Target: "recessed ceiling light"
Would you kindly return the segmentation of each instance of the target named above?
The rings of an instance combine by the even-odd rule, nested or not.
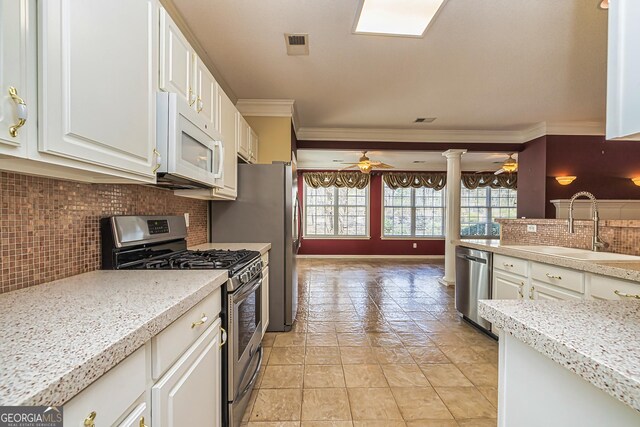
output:
[[[425,118],[423,117],[419,117],[414,120],[414,123],[431,123],[437,119],[434,117]]]
[[[412,37],[422,37],[435,16],[446,0],[361,0],[353,33],[362,34],[369,34],[390,35]]]
[[[339,159],[335,159],[333,160],[332,161],[332,162],[339,163],[343,162],[343,160]]]
[[[415,164],[419,164],[426,163],[426,161],[416,160],[414,160],[413,163]]]

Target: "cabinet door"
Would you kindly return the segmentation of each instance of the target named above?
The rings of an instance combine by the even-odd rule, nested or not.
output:
[[[269,323],[269,266],[263,268],[262,272],[263,278],[261,298],[262,300],[261,304],[262,312],[262,320],[263,330],[262,332],[263,338]]]
[[[145,401],[141,401],[117,427],[145,427],[150,425],[150,413],[148,405]]]
[[[195,108],[196,94],[194,65],[195,59],[195,54],[188,42],[164,8],[160,8],[160,74],[159,85],[160,89],[169,92],[178,94],[192,106]]]
[[[493,281],[493,286],[492,299],[523,299],[525,296],[527,291],[526,286],[526,279],[514,277],[504,273],[494,272]]]
[[[237,144],[238,135],[236,123],[236,115],[237,111],[233,103],[223,91],[219,89],[218,93],[220,113],[220,129],[224,150],[224,156],[223,187],[215,190],[217,195],[235,199],[237,196]]]
[[[250,157],[250,128],[248,124],[242,115],[238,111],[237,116],[238,140],[238,155],[248,161]]]
[[[200,59],[196,57],[196,76],[197,90],[196,109],[199,116],[203,121],[201,127],[211,135],[217,136],[219,131],[218,118],[219,107],[218,90],[218,85],[212,75]],[[215,134],[210,133],[215,131]]]
[[[606,139],[613,139],[623,138],[627,139],[640,140],[640,52],[637,47],[640,39],[640,3],[636,0],[616,0],[610,2],[608,29],[608,49]]]
[[[13,0],[0,2],[0,121],[0,154],[23,157],[27,155],[27,139],[37,141],[36,116],[37,107],[36,86],[36,39],[35,24],[36,20],[35,1],[29,0]]]
[[[152,407],[153,427],[213,426],[221,426],[221,378],[220,319],[218,319],[185,353],[152,388]]]
[[[158,6],[156,0],[128,1],[47,0],[39,3],[39,79],[40,83],[39,104],[39,151],[58,158],[74,159],[81,170],[82,164],[99,166],[116,172],[122,171],[136,175],[144,182],[155,182],[154,165],[156,98],[158,67],[157,55],[158,23]]]
[[[532,282],[529,292],[530,297],[535,300],[582,300],[582,296],[575,295],[561,288],[548,285],[538,282]]]
[[[258,145],[259,141],[258,136],[253,130],[250,130],[250,159],[249,159],[251,163],[257,163],[258,157]]]

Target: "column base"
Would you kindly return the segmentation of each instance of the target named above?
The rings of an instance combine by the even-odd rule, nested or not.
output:
[[[438,279],[438,282],[442,285],[447,287],[454,286],[455,286],[455,281],[451,281],[443,277],[443,278]]]

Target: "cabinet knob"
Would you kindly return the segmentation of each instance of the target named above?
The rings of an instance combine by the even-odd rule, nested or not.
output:
[[[203,312],[201,319],[192,323],[191,328],[196,328],[194,327],[199,326],[205,323],[208,319],[207,315],[204,313]]]
[[[18,134],[18,130],[26,123],[27,117],[27,106],[23,99],[18,96],[17,88],[13,87],[9,87],[9,94],[11,98],[17,106],[17,111],[18,121],[16,124],[9,126],[9,132],[10,136],[15,138]]]
[[[145,423],[145,419],[143,415],[140,419],[139,423],[139,427],[148,427]]]
[[[92,411],[85,419],[83,425],[86,427],[94,427],[95,425],[95,421],[96,415],[97,415],[95,411]]]

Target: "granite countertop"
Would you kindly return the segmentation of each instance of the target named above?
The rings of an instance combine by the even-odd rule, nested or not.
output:
[[[521,250],[505,245],[501,245],[499,240],[491,240],[487,241],[479,240],[463,239],[456,242],[458,246],[468,247],[474,249],[484,250],[499,254],[573,269],[602,275],[632,281],[640,282],[640,261],[605,261],[583,260],[535,252]]]
[[[637,330],[637,326],[640,322],[640,301],[530,301],[508,300],[481,300],[479,307],[479,314],[505,332],[510,334],[607,393],[637,410],[640,411],[640,335]]]
[[[0,405],[62,405],[140,347],[216,289],[226,282],[228,272],[207,270],[153,271],[108,271],[104,269],[0,295]]]
[[[191,250],[212,250],[216,249],[221,250],[239,250],[244,249],[258,251],[262,254],[267,253],[271,248],[271,243],[207,243],[191,247],[188,248]]]

